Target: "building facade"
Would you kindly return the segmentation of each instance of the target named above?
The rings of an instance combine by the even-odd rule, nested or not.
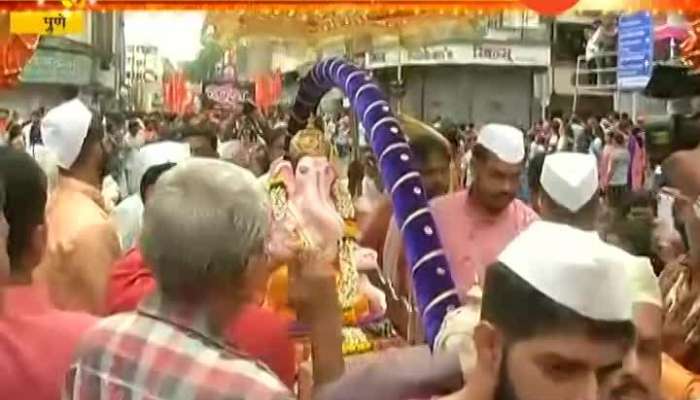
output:
[[[407,38],[392,37],[372,38],[371,49],[364,51],[364,57],[360,62],[372,72],[387,93],[395,93],[400,86],[401,99],[394,97],[394,109],[428,122],[438,117],[448,118],[457,123],[474,123],[478,125],[490,122],[506,123],[526,129],[536,119],[540,118],[548,104],[550,92],[549,69],[551,62],[551,22],[531,12],[519,11],[503,11],[480,19],[471,29],[456,28],[453,33],[432,35],[431,41],[419,40],[419,36]],[[358,51],[336,44],[323,51],[323,55],[337,55],[343,51],[355,58]]]
[[[42,108],[48,109],[73,96],[77,91],[80,97],[92,107],[103,111],[118,108],[118,94],[122,79],[120,54],[123,54],[123,16],[121,12],[107,12],[103,13],[85,13],[84,30],[81,34],[53,37],[48,36],[42,37],[38,48],[26,65],[20,77],[20,83],[15,88],[2,90],[0,94],[0,107],[16,111],[25,119],[32,111]]]
[[[127,87],[128,99],[128,108],[133,111],[150,112],[162,107],[163,99],[163,79],[165,71],[165,61],[159,53],[158,47],[150,45],[126,45],[125,62],[125,86]]]

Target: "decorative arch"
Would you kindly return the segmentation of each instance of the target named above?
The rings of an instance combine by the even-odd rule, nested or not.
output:
[[[324,94],[334,87],[341,89],[348,98],[355,113],[363,126],[378,162],[383,180],[390,193],[394,207],[394,215],[404,237],[407,260],[412,268],[413,283],[417,301],[428,341],[431,346],[440,329],[445,314],[460,305],[456,288],[451,276],[449,266],[428,203],[419,173],[413,165],[413,157],[398,120],[391,111],[387,98],[367,72],[339,58],[330,58],[316,64],[302,80],[292,111],[289,127],[290,133],[294,134],[305,127],[308,119],[315,110]]]

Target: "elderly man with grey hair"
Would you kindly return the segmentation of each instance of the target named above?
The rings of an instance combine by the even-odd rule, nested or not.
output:
[[[133,312],[106,318],[84,336],[77,357],[68,374],[65,389],[65,399],[149,398],[154,399],[293,399],[293,395],[267,367],[243,354],[221,338],[222,329],[250,298],[254,284],[269,275],[271,262],[264,257],[263,248],[268,235],[269,211],[264,190],[251,173],[230,163],[195,158],[182,163],[166,173],[159,179],[145,208],[141,245],[144,256],[156,276],[157,290]],[[310,328],[314,351],[314,379],[319,386],[342,375],[343,365],[340,349],[341,317],[332,270],[316,260],[314,254],[299,252],[299,259],[284,260],[290,268],[290,295],[296,300],[300,315]]]

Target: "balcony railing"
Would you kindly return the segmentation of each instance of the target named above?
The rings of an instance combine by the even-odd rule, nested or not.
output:
[[[574,88],[573,111],[576,112],[578,103],[578,97],[583,91],[588,94],[611,95],[617,90],[617,52],[602,52],[593,56],[591,60],[586,60],[586,57],[582,55],[577,57],[574,79]]]
[[[587,61],[585,56],[577,56],[575,78],[575,85],[576,89],[592,91],[607,91],[616,90],[617,86],[617,52],[607,52],[597,54],[590,60]]]

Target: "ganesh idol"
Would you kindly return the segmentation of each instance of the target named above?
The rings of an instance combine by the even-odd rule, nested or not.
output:
[[[378,268],[376,251],[360,247],[357,243],[358,231],[355,220],[355,211],[346,181],[339,172],[341,168],[334,163],[331,144],[324,138],[323,132],[314,127],[314,120],[310,119],[307,128],[300,131],[294,136],[289,145],[289,160],[279,160],[271,168],[268,186],[273,221],[268,249],[268,253],[277,259],[284,259],[299,241],[304,248],[317,250],[330,268],[334,268],[337,274],[338,299],[343,309],[344,329],[343,353],[348,354],[372,351],[372,342],[360,327],[368,323],[382,319],[386,310],[386,301],[383,291],[373,286],[364,272]],[[264,301],[265,306],[283,315],[296,319],[296,314],[288,299],[288,273],[286,265],[280,265],[269,279]]]

